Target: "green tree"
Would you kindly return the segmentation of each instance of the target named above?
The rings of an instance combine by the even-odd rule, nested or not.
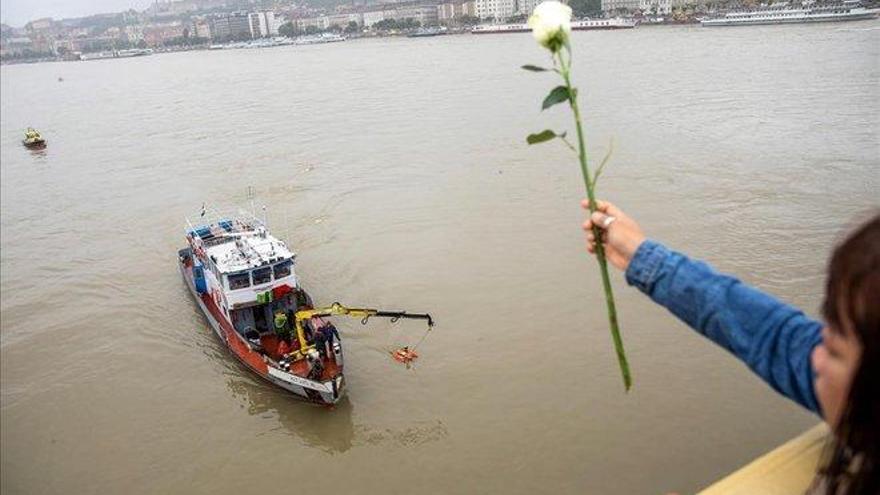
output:
[[[299,33],[298,29],[294,26],[292,22],[287,22],[279,27],[279,35],[287,37],[296,37]]]
[[[399,29],[397,21],[393,19],[383,19],[373,24],[373,29],[380,31],[387,31]]]
[[[190,36],[180,36],[165,41],[164,44],[166,46],[196,46],[206,44],[210,41],[206,38]]]
[[[345,33],[355,33],[359,31],[359,26],[357,22],[355,21],[350,21],[346,27],[344,28]]]
[[[596,16],[602,14],[601,0],[571,0],[569,3],[575,17]]]

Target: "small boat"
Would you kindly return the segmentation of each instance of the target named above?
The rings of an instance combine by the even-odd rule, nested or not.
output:
[[[619,17],[615,18],[587,19],[571,22],[572,30],[604,30],[627,29],[635,28],[638,24],[637,20],[630,18],[622,18]]]
[[[46,147],[47,142],[41,135],[38,131],[32,128],[28,128],[25,134],[25,138],[22,142],[25,147],[31,149],[41,149]]]
[[[439,27],[424,27],[420,28],[415,31],[408,34],[407,36],[411,38],[426,37],[430,37],[442,35],[446,35],[448,31],[446,27],[441,26]]]
[[[338,303],[316,308],[311,298],[300,285],[294,270],[296,257],[281,240],[270,234],[265,223],[249,212],[222,215],[203,206],[197,222],[187,221],[186,233],[187,247],[178,251],[179,267],[186,285],[216,335],[238,360],[257,375],[307,401],[322,404],[334,404],[342,398],[345,386],[342,345],[339,333],[326,317],[335,316],[357,317],[364,325],[372,317],[390,318],[392,322],[405,318],[427,320],[429,330],[433,325],[431,315],[347,307]]]
[[[333,33],[320,33],[315,35],[303,36],[298,37],[294,42],[295,45],[303,45],[322,44],[329,43],[346,41],[346,37]]]
[[[471,34],[492,34],[515,33],[523,33],[532,31],[527,24],[483,24],[472,27]]]

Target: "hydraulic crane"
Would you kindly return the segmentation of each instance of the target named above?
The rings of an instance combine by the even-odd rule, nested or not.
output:
[[[390,318],[392,323],[397,321],[402,318],[427,320],[429,331],[435,323],[429,313],[410,313],[403,311],[392,312],[368,308],[349,308],[335,301],[331,306],[318,308],[300,310],[295,313],[295,329],[300,348],[299,353],[304,356],[310,350],[314,349],[315,345],[309,345],[305,337],[303,322],[315,317],[328,316],[348,316],[356,318],[361,318],[361,323],[365,325],[371,317],[383,317]]]

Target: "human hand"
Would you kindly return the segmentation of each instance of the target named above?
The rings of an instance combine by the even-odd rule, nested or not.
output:
[[[646,238],[638,224],[621,210],[609,202],[598,200],[597,208],[583,224],[583,228],[587,234],[587,249],[591,254],[595,254],[596,237],[592,227],[596,226],[601,233],[603,246],[607,260],[614,266],[622,271],[625,271],[637,249]],[[584,199],[581,206],[589,212],[589,200]]]

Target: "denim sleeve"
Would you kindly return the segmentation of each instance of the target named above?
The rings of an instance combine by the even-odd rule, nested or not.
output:
[[[813,372],[810,360],[811,351],[821,342],[821,323],[807,317],[801,311],[747,285],[732,276],[719,273],[705,263],[693,260],[658,243],[648,240],[639,247],[626,271],[626,280],[701,334],[707,337],[739,358],[775,390],[821,416],[813,385]]]

